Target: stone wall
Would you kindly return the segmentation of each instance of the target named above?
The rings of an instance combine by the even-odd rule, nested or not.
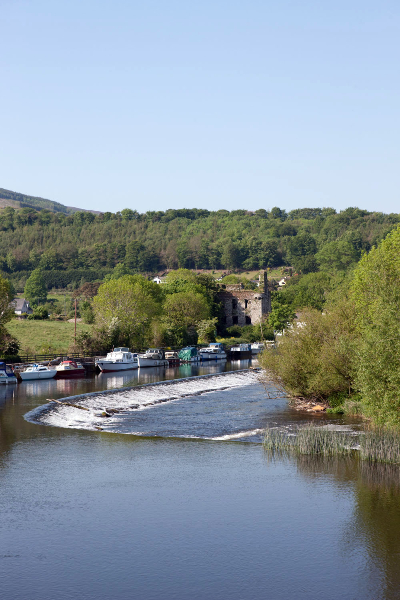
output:
[[[259,286],[258,290],[245,290],[242,284],[227,285],[225,290],[221,291],[218,296],[222,303],[223,307],[223,317],[225,326],[229,327],[236,324],[240,326],[251,324],[257,324],[263,321],[267,314],[271,311],[270,294],[268,289],[267,272],[261,272],[259,280]]]

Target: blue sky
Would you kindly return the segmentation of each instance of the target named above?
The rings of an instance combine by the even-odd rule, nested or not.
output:
[[[0,54],[0,187],[47,198],[83,208],[115,211],[127,207],[141,211],[185,207],[234,210],[280,207],[289,210],[300,207],[331,206],[338,210],[351,206],[386,212],[399,212],[399,131],[399,62],[400,4],[394,1],[340,0],[331,3],[312,0],[191,1],[73,0],[0,0],[1,49]]]

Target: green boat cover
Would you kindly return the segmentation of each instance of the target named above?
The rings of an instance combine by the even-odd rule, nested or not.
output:
[[[197,356],[198,352],[196,347],[185,347],[179,351],[178,355],[181,360],[186,361],[190,360],[192,357]]]

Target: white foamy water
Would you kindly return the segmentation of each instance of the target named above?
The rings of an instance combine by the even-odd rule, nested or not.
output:
[[[37,408],[25,415],[26,420],[51,426],[89,430],[111,430],[116,421],[121,419],[124,414],[132,414],[136,411],[148,410],[162,403],[172,402],[202,394],[259,383],[257,373],[248,371],[223,373],[216,375],[195,377],[182,380],[175,380],[123,389],[93,393],[70,397],[62,400],[77,406],[52,402]],[[215,439],[230,439],[223,437]]]

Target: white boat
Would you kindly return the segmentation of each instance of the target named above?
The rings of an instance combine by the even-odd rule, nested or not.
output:
[[[158,349],[148,349],[145,354],[138,354],[138,362],[140,368],[146,367],[165,366],[169,365],[168,361],[164,358],[164,354],[162,350]]]
[[[252,351],[251,344],[249,343],[244,343],[236,345],[230,348],[230,358],[233,360],[237,360],[250,359],[252,355]]]
[[[35,364],[26,369],[24,372],[20,372],[20,376],[23,381],[27,380],[50,379],[56,377],[57,371],[46,366]]]
[[[223,347],[222,343],[210,343],[208,347],[204,348],[200,348],[199,353],[201,361],[211,360],[226,359],[227,357],[226,353]]]
[[[11,368],[2,361],[0,361],[0,383],[5,384],[13,383],[17,383],[17,379],[14,373]]]
[[[85,376],[85,369],[81,363],[74,360],[66,360],[62,361],[60,365],[56,366],[57,376],[59,378],[67,378]]]
[[[252,343],[251,346],[251,352],[254,356],[255,355],[263,351],[265,347],[264,343],[260,342],[256,343]]]
[[[103,372],[118,371],[136,369],[139,367],[137,354],[131,353],[129,348],[119,347],[108,353],[105,358],[96,359],[95,363]]]

